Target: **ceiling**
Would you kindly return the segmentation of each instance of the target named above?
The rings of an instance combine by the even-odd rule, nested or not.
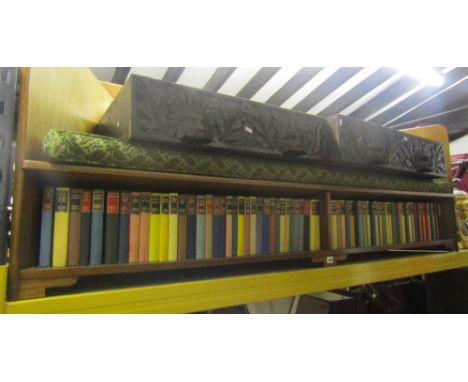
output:
[[[428,123],[441,123],[447,126],[452,140],[468,133],[468,67],[433,68],[443,76],[444,84],[440,87],[424,84],[414,77],[403,74],[394,68],[384,67],[260,67],[126,67],[112,68],[108,67],[90,68],[100,80],[122,84],[130,74],[137,74],[174,82],[184,85],[248,99],[325,117],[336,114],[347,115],[389,127],[400,129]]]

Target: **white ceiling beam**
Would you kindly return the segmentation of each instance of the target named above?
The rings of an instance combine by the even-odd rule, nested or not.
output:
[[[135,74],[150,77],[156,79],[161,79],[165,76],[164,75],[168,69],[167,67],[132,67],[128,75]]]
[[[227,80],[218,91],[218,93],[234,96],[248,83],[261,68],[259,67],[238,67]]]
[[[251,99],[251,100],[264,103],[295,75],[301,68],[299,67],[283,67],[261,88],[257,92]]]
[[[185,69],[177,81],[177,84],[188,86],[201,89],[205,86],[205,85],[217,69],[216,67],[186,67]]]

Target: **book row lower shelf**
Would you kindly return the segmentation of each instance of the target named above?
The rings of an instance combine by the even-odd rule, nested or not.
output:
[[[324,220],[320,200],[251,196],[190,195],[171,193],[106,191],[102,189],[87,190],[65,187],[45,187],[43,191],[39,254],[37,264],[41,267],[91,267],[98,269],[104,265],[122,266],[139,264],[145,266],[152,263],[159,264],[155,269],[169,269],[239,263],[253,260],[262,261],[310,258],[323,262],[325,257],[331,253],[342,259],[353,253],[443,246],[446,242],[440,233],[440,205],[436,202],[407,202],[332,200],[329,221],[331,244],[328,248],[322,243]]]

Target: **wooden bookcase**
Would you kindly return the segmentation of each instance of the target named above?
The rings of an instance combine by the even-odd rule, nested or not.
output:
[[[17,150],[15,180],[13,233],[8,280],[8,301],[43,298],[48,290],[72,286],[82,279],[100,277],[138,274],[148,278],[149,282],[158,278],[158,272],[213,268],[245,264],[252,268],[262,263],[284,262],[300,260],[310,262],[334,264],[356,254],[384,252],[390,249],[427,249],[456,250],[455,220],[452,194],[428,193],[330,186],[288,182],[270,181],[180,174],[58,164],[52,164],[46,161],[42,152],[42,140],[49,128],[91,131],[119,90],[119,86],[98,82],[88,69],[72,68],[35,68],[22,70],[17,141]],[[321,200],[321,239],[322,247],[320,251],[266,256],[250,256],[228,259],[192,260],[169,263],[129,264],[48,268],[37,268],[39,226],[41,209],[41,190],[46,185],[66,185],[84,187],[119,187],[193,193],[232,193],[274,196],[317,198]],[[410,201],[436,201],[442,205],[441,240],[432,242],[403,244],[397,246],[360,249],[331,250],[330,223],[330,200],[341,198]],[[448,165],[448,139],[445,129],[440,126],[407,130],[412,134],[438,140],[445,144]]]

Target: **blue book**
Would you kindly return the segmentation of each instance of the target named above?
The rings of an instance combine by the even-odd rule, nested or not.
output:
[[[257,197],[257,208],[256,229],[256,254],[261,256],[262,252],[263,246],[262,247],[263,239],[262,235],[263,221],[263,203],[264,199],[261,197]]]
[[[54,202],[54,187],[45,187],[43,190],[42,213],[41,220],[40,251],[39,256],[39,266],[44,267],[51,267],[52,249],[52,232],[54,212],[53,210]]]
[[[237,257],[237,226],[238,206],[238,202],[237,197],[232,197],[232,257]]]
[[[119,230],[118,237],[119,235],[118,247],[118,264],[128,263],[129,261],[128,254],[129,256],[129,233],[130,211],[130,192],[120,192],[120,207],[119,226]]]
[[[104,190],[93,190],[92,195],[92,203],[91,226],[90,253],[90,265],[95,265],[102,264],[103,237],[104,219],[104,204],[105,194]]]

